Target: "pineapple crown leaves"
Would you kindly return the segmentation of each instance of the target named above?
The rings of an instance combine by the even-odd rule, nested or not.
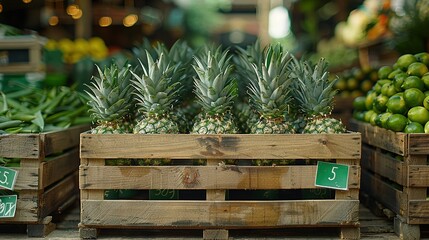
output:
[[[132,71],[131,72],[134,77],[131,84],[134,86],[136,99],[139,110],[149,116],[158,115],[168,115],[174,103],[176,96],[180,89],[179,87],[180,83],[178,82],[172,82],[172,73],[174,69],[166,61],[165,55],[162,52],[156,62],[152,57],[148,51],[147,54],[148,65],[146,68],[140,60],[140,65],[143,71],[142,77]]]
[[[230,76],[233,70],[233,66],[231,63],[231,57],[228,51],[222,51],[219,46],[214,52],[207,50],[207,52],[203,53],[198,57],[194,57],[195,63],[193,67],[197,75],[194,78],[194,91],[197,97],[197,101],[201,106],[206,114],[212,115],[223,114],[231,109],[235,98],[237,97],[238,87],[236,81]]]
[[[98,76],[92,76],[92,82],[86,85],[89,90],[84,90],[88,97],[88,101],[87,103],[90,107],[91,117],[96,121],[113,121],[123,119],[132,107],[133,106],[132,89],[130,84],[131,74],[130,70],[131,65],[127,64],[122,68],[120,70],[116,63],[113,63],[109,66],[104,68],[104,72],[98,65],[96,65]]]
[[[284,51],[280,45],[270,45],[264,50],[263,62],[260,67],[253,63],[252,64],[254,73],[249,86],[249,96],[250,94],[252,104],[263,118],[281,118],[288,109],[288,103],[290,102],[291,98],[289,93],[292,80],[289,69],[290,58],[289,53]]]
[[[292,92],[300,107],[301,112],[305,114],[309,117],[313,117],[330,115],[332,111],[334,97],[338,91],[333,87],[338,79],[329,80],[328,64],[324,58],[320,58],[317,64],[313,67],[311,67],[311,63],[307,61],[295,62],[295,64],[299,64],[301,66],[296,66],[297,72],[293,75],[296,76],[296,91]]]

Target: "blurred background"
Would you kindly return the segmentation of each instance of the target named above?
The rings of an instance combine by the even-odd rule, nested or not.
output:
[[[151,43],[160,42],[170,46],[179,39],[184,39],[193,47],[198,47],[211,42],[227,47],[248,45],[259,39],[263,45],[273,42],[280,42],[291,52],[299,56],[314,58],[324,57],[329,61],[331,72],[339,72],[356,67],[363,68],[377,67],[392,63],[399,54],[427,51],[428,45],[428,13],[429,5],[427,0],[367,0],[363,1],[355,0],[96,0],[92,1],[78,0],[1,0],[0,5],[0,35],[9,36],[30,34],[41,37],[43,46],[48,52],[44,57],[48,73],[54,71],[65,71],[68,76],[74,75],[70,70],[82,62],[91,63],[103,61],[122,51],[130,50],[147,40]]]

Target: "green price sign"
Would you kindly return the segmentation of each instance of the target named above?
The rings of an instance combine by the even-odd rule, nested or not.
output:
[[[315,186],[335,189],[342,190],[348,190],[349,166],[347,165],[338,164],[320,161],[317,164],[317,169],[316,173]]]
[[[0,218],[11,218],[15,216],[16,211],[17,195],[2,195],[4,196],[0,196]]]
[[[18,173],[17,171],[10,168],[4,167],[0,167],[0,187],[7,188],[5,189],[13,190],[16,180]]]

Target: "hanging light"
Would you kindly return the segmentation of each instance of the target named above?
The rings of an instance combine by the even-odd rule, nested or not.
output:
[[[270,10],[269,15],[269,24],[268,31],[270,36],[277,39],[285,37],[290,33],[290,30],[291,24],[288,11],[284,6],[280,5]]]
[[[72,16],[78,14],[79,10],[81,13],[81,11],[78,5],[74,4],[70,4],[72,5],[67,6],[66,11],[68,15]]]
[[[136,24],[138,20],[138,16],[135,14],[130,14],[126,16],[123,20],[123,25],[126,27],[130,27]]]
[[[23,3],[27,4],[32,2],[32,0],[22,0]]]
[[[76,20],[81,18],[83,13],[81,9],[77,9],[76,13],[70,16],[72,17],[72,18]]]
[[[58,25],[59,21],[59,20],[58,16],[54,16],[56,15],[52,16],[51,16],[48,21],[48,22],[50,26],[54,26]]]
[[[3,6],[0,2],[0,13],[3,12]]]
[[[108,16],[104,16],[100,18],[99,21],[99,25],[102,27],[107,27],[111,25],[112,23],[112,18]]]

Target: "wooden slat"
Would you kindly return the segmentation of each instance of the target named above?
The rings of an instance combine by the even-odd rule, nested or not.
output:
[[[39,189],[39,168],[21,167],[11,168],[19,172],[18,173],[18,174],[14,188],[14,190],[18,190],[17,191],[25,189],[31,190],[35,190]]]
[[[314,179],[317,166],[244,166],[222,165],[220,166],[80,166],[79,172],[80,178],[80,189],[291,189],[314,188]],[[354,189],[359,189],[360,181],[360,167],[355,165],[350,166],[349,183],[349,188]]]
[[[391,152],[395,153],[399,155],[404,156],[408,155],[408,141],[407,134],[398,132],[394,132],[389,130],[371,125],[372,124],[362,122],[352,119],[349,123],[350,129],[353,131],[360,132],[361,134],[362,142]]]
[[[38,134],[10,134],[8,135],[0,135],[0,157],[13,158],[39,158],[41,155],[41,142]]]
[[[34,198],[21,198],[19,197],[17,201],[17,206],[16,210],[15,217],[11,218],[1,218],[0,220],[0,224],[3,223],[35,223],[39,220],[38,217],[38,209],[39,211],[37,193]]]
[[[359,133],[334,134],[287,134],[275,135],[233,134],[211,135],[175,134],[165,135],[118,134],[93,134],[83,133],[81,136],[81,150],[80,154],[81,158],[159,158],[184,159],[287,159],[360,159],[361,155],[361,139]]]
[[[418,166],[411,165],[413,166],[409,166],[409,186],[416,187],[429,187],[429,166],[427,165],[422,165]]]
[[[409,207],[409,212],[408,223],[411,224],[429,224],[429,200],[410,200]]]
[[[364,144],[362,148],[362,156],[361,167],[376,173],[383,177],[388,178],[388,179],[397,183],[403,186],[407,186],[407,179],[406,164],[402,161],[400,161],[386,154],[384,154],[374,148],[372,148],[368,145]]]
[[[363,192],[364,192],[374,199],[375,199],[381,203],[386,207],[397,214],[404,216],[407,211],[407,199],[405,194],[386,182],[383,181],[378,177],[370,173],[364,169],[362,169],[362,175],[361,188]]]
[[[63,130],[46,133],[41,134],[41,138],[44,145],[44,152],[45,156],[55,153],[59,153],[65,150],[79,145],[80,141],[80,133],[81,133],[89,129],[89,125],[80,125],[76,126]]]
[[[82,225],[86,227],[94,226],[98,227],[145,228],[163,227],[172,228],[201,228],[205,229],[222,227],[227,228],[253,228],[257,227],[310,226],[316,225],[320,227],[327,226],[358,226],[359,200],[335,200],[281,201],[154,201],[132,200],[82,200]]]
[[[52,184],[62,179],[66,176],[73,172],[78,170],[79,164],[79,149],[76,147],[65,153],[55,157],[55,158],[41,164],[41,178],[40,187],[43,189]]]
[[[409,154],[414,155],[429,155],[429,143],[428,145],[429,139],[429,134],[408,134],[409,150]]]
[[[78,195],[78,191],[77,172],[75,172],[66,177],[58,183],[48,190],[42,194],[41,199],[42,200],[41,205],[40,217],[45,217],[57,210],[64,203],[69,199],[73,197],[73,195]]]

